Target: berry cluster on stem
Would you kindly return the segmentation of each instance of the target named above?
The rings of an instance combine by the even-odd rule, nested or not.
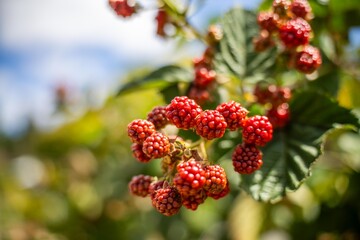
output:
[[[259,13],[257,17],[257,22],[260,28],[260,34],[253,39],[254,49],[259,52],[263,51],[277,44],[276,43],[275,39],[278,39],[279,44],[278,44],[285,56],[289,56],[288,63],[288,67],[294,68],[298,71],[306,74],[310,74],[317,70],[322,63],[322,59],[319,49],[310,45],[310,41],[313,34],[312,29],[309,23],[313,16],[312,14],[312,10],[307,0],[274,0],[271,9]]]
[[[214,109],[203,110],[194,100],[184,96],[177,96],[166,106],[155,106],[147,116],[147,120],[136,119],[129,123],[127,129],[129,137],[133,143],[132,148],[133,155],[140,163],[146,163],[154,159],[161,159],[161,168],[164,175],[160,178],[144,175],[134,176],[129,183],[129,191],[136,196],[145,197],[150,197],[153,206],[157,211],[166,216],[171,216],[179,212],[182,206],[191,210],[196,210],[200,204],[204,203],[207,198],[219,199],[225,197],[230,191],[230,185],[225,170],[221,165],[212,163],[207,157],[203,147],[204,142],[217,138],[222,138],[227,131],[242,131],[243,141],[234,149],[232,160],[235,171],[241,174],[251,174],[262,166],[262,154],[258,147],[263,146],[271,140],[273,131],[271,124],[266,116],[247,116],[248,110],[235,101],[231,101],[220,104]],[[180,129],[191,130],[201,137],[199,141],[194,143],[184,140],[178,136],[167,136],[163,129],[167,124],[171,124]]]

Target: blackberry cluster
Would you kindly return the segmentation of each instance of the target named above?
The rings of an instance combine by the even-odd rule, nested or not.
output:
[[[224,169],[219,165],[209,163],[200,145],[190,146],[181,138],[177,136],[167,136],[162,130],[167,124],[171,124],[179,129],[192,130],[203,139],[210,140],[223,137],[226,130],[234,131],[238,130],[242,131],[243,143],[236,147],[232,156],[234,170],[241,174],[251,174],[262,166],[262,155],[258,147],[266,144],[272,137],[272,127],[266,116],[257,116],[247,117],[248,110],[235,101],[231,101],[220,104],[213,110],[204,110],[193,100],[185,96],[177,96],[166,106],[160,106],[153,108],[147,116],[147,120],[137,119],[128,124],[128,135],[133,143],[131,147],[133,155],[139,162],[146,163],[155,158],[161,158],[161,168],[164,174],[159,180],[155,177],[143,175],[134,176],[129,184],[129,191],[136,196],[151,198],[152,204],[157,211],[166,216],[171,216],[179,212],[182,206],[191,210],[195,210],[210,197],[216,200],[227,196],[230,191],[230,185]],[[290,96],[279,94],[279,100]]]
[[[312,18],[312,10],[307,0],[274,0],[271,9],[258,13],[257,22],[260,28],[260,32],[259,35],[254,37],[253,42],[255,51],[261,52],[273,46],[278,42],[283,54],[291,58],[286,61],[290,62],[289,67],[294,68],[300,72],[307,74],[312,73],[318,69],[322,63],[320,52],[317,48],[309,44],[313,33],[309,22]]]
[[[190,98],[195,100],[198,104],[202,105],[212,100],[211,97],[211,93],[216,86],[216,79],[217,75],[214,69],[213,62],[215,47],[218,41],[220,41],[222,37],[222,32],[219,27],[215,25],[211,25],[208,30],[207,41],[209,45],[204,52],[202,56],[193,60],[194,72],[194,79],[191,85],[188,90],[187,96]]]
[[[274,85],[263,84],[259,83],[261,84],[257,84],[254,90],[254,94],[257,100],[257,103],[267,106],[267,110],[266,115],[271,124],[273,128],[282,128],[286,126],[290,120],[290,111],[288,102],[290,101],[291,97],[291,89],[287,87],[281,87]]]

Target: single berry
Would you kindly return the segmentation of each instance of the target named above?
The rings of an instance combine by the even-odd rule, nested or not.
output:
[[[183,206],[187,208],[188,209],[193,210],[193,211],[197,209],[200,204],[204,203],[207,197],[206,193],[203,189],[199,189],[197,192],[191,195],[189,195],[183,196]]]
[[[273,106],[277,106],[285,102],[288,102],[291,98],[291,89],[287,87],[281,87],[271,84],[270,85],[264,84],[257,84],[254,90],[254,94],[257,98],[257,102],[261,104],[267,104],[269,103],[273,105]]]
[[[178,128],[179,128],[187,130],[193,128],[195,124],[195,119],[202,111],[201,107],[193,100],[185,96],[179,96],[174,98],[171,102],[166,108],[166,116],[171,123],[173,124]]]
[[[263,164],[262,159],[262,154],[260,150],[254,145],[248,144],[240,144],[236,146],[232,155],[232,160],[233,166],[235,171],[241,174],[250,174],[259,169],[262,165]]]
[[[295,67],[297,70],[306,74],[309,74],[313,72],[317,69],[319,68],[322,63],[322,60],[320,52],[317,48],[307,44],[301,52],[297,53],[295,59]]]
[[[229,182],[227,179],[227,183],[225,187],[221,192],[217,193],[206,192],[208,197],[210,197],[216,200],[224,197],[228,195],[230,191]]]
[[[208,69],[208,68],[203,67],[201,68],[196,68],[195,70],[195,74],[194,85],[201,88],[205,88],[206,87],[215,81],[216,77],[216,72],[213,70]]]
[[[152,205],[156,208],[156,210],[166,216],[170,216],[174,215],[178,213],[182,205],[182,198],[180,194],[177,190],[176,188],[168,186],[168,187],[156,190],[155,195],[152,201]]]
[[[274,12],[260,12],[257,17],[257,22],[261,29],[267,30],[269,33],[277,31],[278,27],[277,25],[278,23],[278,15],[273,13]]]
[[[224,118],[227,124],[227,127],[232,131],[233,131],[241,127],[243,121],[248,113],[248,110],[241,106],[241,104],[234,101],[228,101],[230,102],[223,103],[217,106],[216,109]]]
[[[279,16],[281,18],[286,18],[288,15],[288,10],[291,4],[292,3],[288,0],[274,0],[272,4],[272,8],[273,12]]]
[[[197,104],[202,105],[206,103],[207,102],[211,101],[211,96],[209,91],[208,88],[202,88],[192,85],[189,90],[188,95],[189,98],[194,100]]]
[[[204,167],[206,181],[204,187],[203,187],[205,191],[210,193],[213,194],[218,194],[225,189],[225,188],[227,184],[227,177],[224,169],[219,165],[209,165]]]
[[[129,123],[127,127],[128,132],[128,136],[131,138],[132,142],[137,143],[143,143],[144,140],[155,132],[155,128],[154,124],[146,120],[136,119]]]
[[[151,199],[153,200],[156,194],[156,191],[163,188],[168,187],[168,183],[167,182],[163,180],[158,180],[160,181],[155,181],[151,183],[148,189],[148,193],[149,193]]]
[[[254,48],[255,51],[258,52],[262,52],[274,46],[275,44],[272,38],[272,35],[266,30],[261,30],[259,35],[254,37],[252,41]]]
[[[290,113],[289,106],[287,103],[283,103],[278,106],[275,106],[270,109],[267,113],[266,115],[274,128],[281,128],[285,126],[289,122],[290,118]]]
[[[197,116],[196,121],[195,129],[197,134],[209,140],[216,138],[221,138],[224,134],[226,130],[227,124],[224,117],[216,110],[206,110],[201,113]]]
[[[201,190],[206,181],[205,174],[205,172],[200,163],[197,162],[193,159],[188,160],[188,161],[178,164],[177,168],[177,172],[174,177],[173,182],[175,186],[181,194],[182,196],[193,195],[197,193],[200,188]]]
[[[312,17],[312,10],[307,0],[293,0],[290,6],[290,11],[297,17],[304,18],[302,19],[310,20]]]
[[[117,14],[117,15],[121,16],[125,18],[129,17],[135,13],[136,11],[136,9],[135,5],[130,5],[128,1],[129,0],[109,0],[109,3],[110,5]]]
[[[154,107],[150,113],[148,113],[147,118],[147,120],[153,123],[155,127],[156,131],[157,130],[164,128],[169,122],[167,118],[166,117],[166,107],[164,106],[156,106],[158,107]]]
[[[280,39],[284,45],[288,48],[294,48],[301,45],[305,45],[309,43],[309,41],[311,33],[311,27],[306,20],[305,20],[301,18],[298,18],[287,21],[285,24],[280,27],[279,31],[279,35]]]
[[[248,143],[249,144],[254,144],[258,146],[263,146],[272,139],[273,129],[273,128],[270,122],[266,116],[261,116],[258,115],[247,118],[244,122],[243,129],[242,133],[244,142]]]
[[[150,136],[143,142],[143,152],[148,156],[152,158],[160,158],[165,156],[170,153],[170,149],[171,145],[167,136],[159,132],[155,132]]]
[[[143,147],[143,145],[138,143],[133,143],[131,147],[132,152],[135,159],[136,159],[140,162],[145,163],[149,162],[152,159],[144,153],[142,149]]]
[[[129,189],[129,191],[133,194],[141,197],[145,197],[149,195],[149,188],[150,184],[154,181],[154,178],[150,176],[146,175],[137,175],[132,178],[128,185]]]
[[[156,32],[158,36],[163,37],[167,37],[167,35],[165,29],[165,28],[169,21],[169,17],[167,13],[164,9],[159,9],[155,19],[156,19],[157,24],[157,28]]]

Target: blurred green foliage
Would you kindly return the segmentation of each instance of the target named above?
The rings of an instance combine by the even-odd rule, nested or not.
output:
[[[101,109],[88,111],[83,116],[45,134],[30,127],[21,139],[12,139],[0,134],[0,239],[26,240],[31,239],[95,239],[140,239],[156,240],[169,239],[174,240],[187,239],[296,239],[360,239],[360,191],[358,185],[360,181],[360,137],[358,133],[341,130],[331,132],[323,148],[324,153],[314,166],[312,174],[298,190],[274,204],[257,202],[238,189],[240,178],[233,172],[231,162],[226,156],[219,160],[229,175],[232,192],[229,196],[217,201],[210,199],[195,212],[183,208],[178,215],[168,218],[154,211],[149,200],[129,195],[127,184],[134,174],[161,175],[158,160],[142,165],[132,157],[126,127],[131,120],[144,117],[155,105],[164,105],[168,100],[167,93],[181,90],[168,75],[162,76],[161,72],[149,81],[156,85],[159,77],[167,82],[161,93],[155,88],[143,89],[115,97],[110,97]],[[360,23],[360,8],[358,0],[340,0],[321,1],[310,1],[315,15],[312,25],[318,35],[314,40],[321,48],[325,64],[320,77],[308,85],[337,98],[341,106],[354,109],[354,113],[360,113],[360,77],[359,54],[347,51],[348,32],[351,27]],[[185,70],[172,66],[185,82],[188,74]],[[132,79],[142,78],[143,73],[134,73]],[[297,73],[291,72],[283,76],[292,78]],[[225,155],[218,149],[214,149],[214,154]],[[229,140],[239,138],[228,134]],[[271,1],[264,1],[262,8]]]

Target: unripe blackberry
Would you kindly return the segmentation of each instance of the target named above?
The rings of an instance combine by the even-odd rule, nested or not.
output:
[[[290,114],[289,105],[286,103],[284,103],[273,107],[268,111],[266,115],[274,128],[281,128],[283,127],[289,122],[290,118]]]
[[[290,6],[291,2],[288,0],[274,0],[272,4],[272,8],[274,13],[276,14],[281,18],[286,18],[288,15],[288,10]]]
[[[150,184],[154,181],[154,178],[151,176],[143,175],[137,175],[132,178],[128,185],[129,189],[129,191],[133,194],[141,197],[145,197],[149,195],[149,188]]]
[[[301,18],[297,18],[288,21],[283,25],[280,27],[279,31],[279,35],[280,39],[285,46],[285,47],[290,48],[294,48],[301,45],[305,45],[309,43],[309,41],[311,33],[311,27],[306,20],[305,20]]]
[[[182,205],[182,198],[180,194],[177,190],[176,188],[168,186],[168,187],[162,189],[156,190],[155,195],[152,201],[152,205],[156,208],[156,210],[166,216],[170,216],[174,215],[178,213]]]
[[[217,106],[216,109],[224,118],[227,124],[227,127],[232,131],[233,131],[241,127],[243,121],[248,113],[248,110],[241,106],[241,104],[234,101],[228,101],[230,102],[223,103]]]
[[[215,81],[216,77],[216,72],[213,70],[208,69],[208,68],[203,67],[201,68],[196,68],[195,70],[195,74],[194,85],[201,88],[205,88],[206,87]]]
[[[199,163],[193,159],[188,160],[188,161],[178,164],[177,168],[177,172],[175,176],[174,177],[173,182],[175,186],[181,194],[183,196],[191,195],[195,195],[198,191],[200,188],[201,190],[206,181],[205,174],[205,172],[200,163]]]
[[[307,0],[293,0],[290,6],[290,10],[296,17],[300,17],[304,19],[309,20],[312,18],[312,10]]]
[[[218,194],[225,189],[225,188],[227,184],[227,179],[225,171],[220,165],[209,165],[204,167],[206,181],[204,187],[203,187],[205,191],[214,194]]]
[[[152,158],[160,158],[165,156],[170,153],[170,148],[171,146],[168,137],[163,134],[159,132],[155,132],[150,136],[143,142],[143,152],[148,156]]]
[[[178,128],[184,129],[187,130],[194,127],[195,123],[195,119],[202,111],[201,107],[193,100],[185,96],[181,96],[180,98],[179,96],[174,98],[171,102],[166,108],[166,116],[170,122],[176,126]]]
[[[164,106],[156,106],[158,107],[154,107],[150,113],[148,113],[147,118],[147,120],[153,123],[155,127],[156,131],[157,130],[164,128],[169,122],[167,118],[166,117],[166,107]]]
[[[278,15],[273,13],[274,12],[260,12],[257,17],[257,22],[261,29],[267,30],[269,33],[277,31],[278,27]]]
[[[270,122],[266,116],[261,116],[258,115],[247,118],[244,122],[243,129],[242,133],[244,142],[248,143],[249,144],[254,144],[258,146],[263,146],[272,139],[273,129],[273,128]]]
[[[269,103],[273,105],[273,106],[277,106],[282,103],[287,102],[291,99],[291,89],[287,87],[281,87],[271,84],[272,85],[267,85],[257,84],[254,90],[254,95],[255,95],[257,99],[257,103],[263,104],[267,104]]]
[[[151,199],[153,200],[155,196],[156,191],[160,189],[165,188],[169,186],[167,182],[163,180],[159,180],[161,181],[153,181],[150,185],[148,189],[148,193],[149,193]]]
[[[204,203],[207,197],[206,193],[203,189],[199,189],[195,194],[183,196],[183,206],[190,210],[191,210],[195,211],[198,207],[200,204]]]
[[[254,145],[248,144],[240,144],[236,146],[232,155],[232,161],[234,168],[235,171],[241,174],[250,174],[259,169],[262,165],[263,164],[262,159],[262,154],[260,150]]]
[[[307,44],[301,52],[297,53],[295,59],[295,67],[297,70],[306,74],[309,74],[313,72],[317,69],[319,68],[322,63],[322,60],[320,52],[317,48]]]
[[[117,14],[118,15],[124,17],[124,18],[129,17],[136,12],[136,9],[135,5],[129,5],[128,0],[109,0],[109,3],[110,5]]]
[[[197,104],[202,105],[211,100],[210,92],[209,92],[208,88],[202,88],[195,86],[191,86],[190,91],[189,89],[188,96],[189,98],[194,100]]]
[[[227,124],[223,116],[216,110],[206,110],[201,113],[197,116],[196,121],[195,129],[197,134],[209,140],[216,138],[220,138],[224,135],[227,125]]]
[[[136,159],[140,162],[145,163],[149,162],[152,159],[144,153],[142,149],[143,148],[143,144],[133,143],[131,147],[132,152],[135,159]]]
[[[272,38],[272,35],[266,30],[261,30],[259,35],[254,37],[252,41],[254,48],[255,51],[257,52],[261,52],[266,50],[274,46],[275,44]]]
[[[142,144],[146,138],[153,134],[155,132],[155,128],[154,124],[146,120],[136,119],[129,123],[127,127],[128,132],[128,136],[131,138],[132,142]]]
[[[227,183],[224,189],[220,192],[215,194],[210,192],[206,192],[207,196],[212,198],[216,200],[224,197],[228,195],[230,191],[229,182],[227,179]]]

